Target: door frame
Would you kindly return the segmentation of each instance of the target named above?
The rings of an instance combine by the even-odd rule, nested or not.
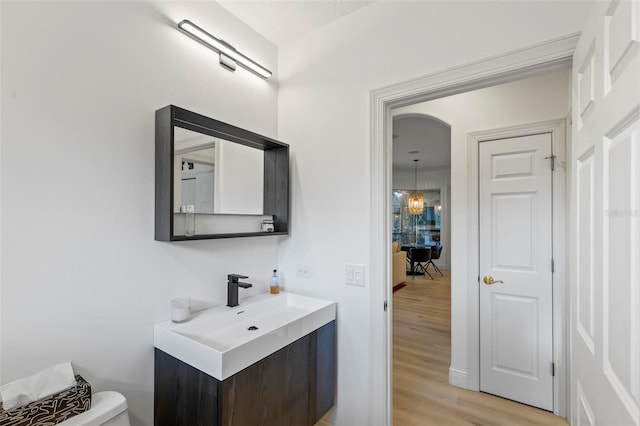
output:
[[[391,297],[390,287],[391,277],[391,248],[389,242],[391,231],[391,203],[389,195],[392,188],[392,109],[399,107],[520,79],[561,68],[571,66],[573,53],[581,34],[572,34],[461,66],[373,90],[370,94],[370,205],[371,216],[370,225],[371,244],[370,259],[370,333],[371,375],[370,398],[372,410],[370,414],[370,424],[392,424],[393,379],[392,360],[392,304],[388,303]],[[463,387],[467,372],[450,371],[450,382]],[[477,276],[467,276],[467,282],[477,282]],[[565,350],[569,347],[567,342],[563,342]],[[469,275],[476,275],[477,268]]]
[[[469,177],[468,182],[470,205],[468,240],[470,282],[472,277],[477,281],[468,287],[468,330],[478,330],[478,333],[469,333],[468,348],[468,361],[467,388],[478,391],[480,387],[480,285],[479,254],[480,237],[479,228],[479,144],[488,141],[538,134],[551,134],[552,148],[550,155],[555,155],[555,169],[552,175],[552,256],[555,261],[554,270],[552,274],[553,322],[553,361],[555,365],[555,375],[553,379],[553,388],[554,394],[553,413],[566,418],[567,412],[569,373],[567,351],[569,347],[569,306],[566,246],[567,242],[566,209],[567,198],[566,189],[567,162],[566,149],[566,118],[470,133],[467,143]]]

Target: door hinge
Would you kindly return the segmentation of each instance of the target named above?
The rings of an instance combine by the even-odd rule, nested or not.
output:
[[[383,306],[384,311],[386,312],[388,307],[388,303],[385,299]]]
[[[555,271],[555,263],[554,259],[551,259],[551,272],[554,273]]]
[[[551,365],[551,372],[552,376],[555,376],[555,363],[552,362]]]
[[[544,158],[546,159],[550,159],[550,165],[552,172],[555,168],[555,161],[556,157],[555,155],[551,155]]]

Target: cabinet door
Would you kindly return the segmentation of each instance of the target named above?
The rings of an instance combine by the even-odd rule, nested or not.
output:
[[[214,378],[167,354],[155,348],[155,397],[154,412],[155,426],[216,426],[220,424],[219,418],[218,401],[220,382]]]
[[[315,357],[310,352],[310,343],[311,335],[307,335],[279,351],[225,380],[222,384],[222,424],[228,426],[262,425],[295,426],[313,424],[310,420],[310,385],[312,362]]]
[[[311,415],[309,424],[314,425],[334,406],[335,398],[336,374],[336,322],[332,321],[317,330],[311,334],[310,347],[311,352],[314,356],[315,362],[312,366],[312,373],[310,385],[311,399],[310,415]]]

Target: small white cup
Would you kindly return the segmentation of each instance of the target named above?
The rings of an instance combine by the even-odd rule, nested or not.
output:
[[[191,313],[191,298],[177,298],[171,300],[171,321],[175,323],[180,323],[188,321]]]

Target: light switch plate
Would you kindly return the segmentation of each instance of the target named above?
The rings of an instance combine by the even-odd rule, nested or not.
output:
[[[345,264],[345,282],[347,285],[362,286],[364,287],[365,283],[364,278],[365,280],[365,274],[364,265],[358,264]]]
[[[313,273],[313,268],[309,265],[303,265],[300,264],[296,265],[296,274],[298,277],[307,278],[311,278]]]

